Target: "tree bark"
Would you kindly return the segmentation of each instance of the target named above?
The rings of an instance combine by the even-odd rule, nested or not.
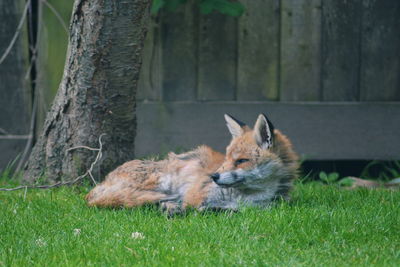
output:
[[[42,178],[52,181],[57,181],[74,178],[88,170],[96,155],[95,151],[84,149],[66,150],[76,146],[99,147],[98,140],[101,134],[106,134],[103,139],[103,156],[95,171],[94,175],[100,178],[121,163],[133,158],[135,132],[136,128],[135,105],[135,97],[141,63],[141,54],[147,26],[150,0],[75,0],[71,22],[69,43],[63,77],[51,109],[47,115],[42,133],[32,152],[25,168],[24,179],[28,181],[34,181],[38,178]]]

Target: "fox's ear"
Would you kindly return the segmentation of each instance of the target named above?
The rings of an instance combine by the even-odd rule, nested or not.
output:
[[[254,136],[257,143],[261,148],[266,149],[272,147],[273,143],[273,135],[274,127],[264,114],[260,114],[255,124],[254,129]]]
[[[232,135],[232,137],[236,137],[240,136],[245,132],[244,127],[246,127],[246,125],[242,122],[227,114],[224,115],[224,116],[229,130]]]

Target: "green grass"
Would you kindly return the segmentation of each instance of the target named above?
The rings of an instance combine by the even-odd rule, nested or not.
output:
[[[230,266],[234,265],[251,266],[269,265],[284,266],[400,266],[400,191],[360,190],[353,191],[341,190],[334,186],[325,186],[315,183],[302,184],[298,183],[293,194],[293,200],[289,203],[282,203],[269,210],[248,208],[238,213],[204,213],[190,212],[185,216],[168,219],[154,207],[145,207],[137,209],[106,209],[88,208],[82,198],[88,189],[82,187],[68,188],[41,191],[35,190],[28,191],[24,200],[24,191],[12,192],[0,192],[0,266],[157,266]],[[144,239],[131,238],[133,232],[139,232],[144,235]],[[74,229],[80,229],[80,234],[76,234]]]

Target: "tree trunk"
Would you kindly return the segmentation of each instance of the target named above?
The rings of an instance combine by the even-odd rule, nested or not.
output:
[[[51,109],[47,115],[42,133],[32,152],[25,169],[24,180],[33,181],[40,177],[52,181],[56,181],[73,178],[85,172],[94,160],[96,152],[85,149],[75,149],[68,152],[69,148],[80,146],[99,147],[98,140],[101,134],[106,134],[103,139],[103,156],[94,173],[97,178],[101,178],[112,169],[123,162],[133,158],[135,132],[136,128],[135,105],[135,97],[141,63],[141,54],[148,21],[149,0],[75,0],[71,22],[69,43],[63,78],[60,85]]]

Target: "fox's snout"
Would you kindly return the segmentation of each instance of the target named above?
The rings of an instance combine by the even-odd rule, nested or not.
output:
[[[219,180],[220,176],[220,174],[218,173],[214,173],[209,176],[215,181],[213,182],[217,182]]]

